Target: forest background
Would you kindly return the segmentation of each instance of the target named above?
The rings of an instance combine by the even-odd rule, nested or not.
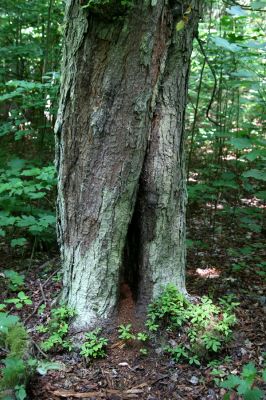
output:
[[[265,164],[266,92],[265,87],[266,65],[265,19],[266,1],[245,1],[241,6],[235,1],[208,1],[208,7],[199,27],[199,37],[195,39],[190,71],[188,102],[186,114],[188,203],[187,218],[188,231],[187,236],[188,261],[199,274],[218,275],[228,270],[232,280],[250,279],[255,283],[262,282],[266,275],[266,264],[263,255],[265,228]],[[56,173],[54,165],[54,135],[53,130],[57,109],[59,92],[61,51],[63,27],[63,3],[58,0],[2,0],[0,8],[0,91],[0,225],[1,267],[5,269],[29,272],[36,264],[54,257],[57,252],[55,225]],[[264,296],[260,296],[259,301],[265,301]],[[176,29],[183,29],[182,23]]]

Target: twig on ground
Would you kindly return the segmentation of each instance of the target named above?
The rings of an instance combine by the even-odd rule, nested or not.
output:
[[[33,344],[36,348],[40,354],[42,354],[43,357],[47,359],[48,358],[47,354],[43,352],[39,345],[33,340],[31,338],[31,340]]]
[[[39,283],[40,289],[42,296],[43,301],[46,306],[47,303],[46,299],[43,289],[43,287],[40,281]]]
[[[23,322],[24,324],[34,315],[38,310],[41,304],[42,305],[45,301],[45,296],[43,296],[43,298],[38,302],[33,311],[31,314],[27,316]],[[46,280],[42,285],[42,289],[47,285],[50,280],[59,270],[59,268],[53,272]]]

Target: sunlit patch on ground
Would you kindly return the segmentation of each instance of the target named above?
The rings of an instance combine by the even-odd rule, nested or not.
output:
[[[197,267],[196,272],[200,277],[205,278],[209,278],[213,279],[214,278],[218,278],[220,276],[221,272],[222,271],[220,271],[213,267],[214,268],[203,268],[205,269],[198,268]]]

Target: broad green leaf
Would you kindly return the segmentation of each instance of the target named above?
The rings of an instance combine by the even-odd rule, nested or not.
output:
[[[16,396],[17,400],[25,400],[27,398],[27,394],[24,386],[20,385],[22,386],[16,386],[15,389]]]
[[[38,168],[35,167],[33,168],[22,171],[21,175],[24,176],[36,176],[40,174],[41,170],[42,169]]]
[[[257,180],[259,180],[266,181],[266,173],[263,171],[256,169],[250,169],[242,174],[243,177],[248,177],[253,178]]]
[[[240,150],[247,148],[251,148],[252,146],[252,141],[248,138],[231,138],[229,142],[229,143],[237,149]]]
[[[19,227],[29,227],[33,225],[37,224],[37,220],[34,216],[30,215],[31,216],[22,215],[18,221],[17,221],[16,225]]]
[[[24,166],[26,162],[24,159],[20,159],[16,158],[18,159],[13,159],[9,161],[7,165],[13,170],[21,170]]]
[[[0,332],[4,332],[5,331],[12,326],[13,326],[19,321],[19,317],[12,315],[10,315],[4,312],[0,312]]]
[[[259,191],[255,193],[255,196],[260,199],[262,200],[266,200],[266,191]]]
[[[11,240],[11,247],[15,247],[19,246],[20,247],[24,246],[27,242],[28,241],[24,238],[17,238],[19,239],[15,239]]]
[[[212,37],[211,39],[216,45],[217,46],[229,51],[234,52],[240,51],[241,49],[242,48],[233,43],[228,42],[226,39],[219,37]]]
[[[38,367],[36,368],[37,372],[41,375],[46,375],[49,370],[63,370],[65,369],[65,365],[64,364],[59,362],[43,361],[39,361],[38,363]]]
[[[184,30],[185,24],[186,23],[182,20],[180,21],[176,24],[176,31],[181,31],[183,28]]]
[[[257,373],[257,369],[255,367],[254,363],[249,363],[243,367],[243,370],[241,376],[250,383],[250,385],[252,384],[256,377]]]
[[[247,78],[257,78],[257,74],[253,72],[246,70],[239,70],[235,72],[232,72],[231,75],[232,76]]]
[[[239,377],[234,375],[230,375],[225,382],[221,382],[221,387],[228,389],[233,389],[241,383],[242,381]]]
[[[255,387],[255,388],[248,389],[243,395],[244,400],[262,400],[264,397],[264,392],[258,388]]]

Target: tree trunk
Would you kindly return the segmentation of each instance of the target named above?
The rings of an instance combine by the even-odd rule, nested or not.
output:
[[[117,304],[120,281],[126,281],[134,291],[138,304],[144,305],[160,292],[165,284],[170,282],[176,285],[181,291],[185,291],[185,209],[186,197],[184,163],[184,113],[186,98],[189,65],[193,36],[198,20],[198,5],[197,0],[188,3],[175,1],[173,8],[166,0],[136,1],[125,13],[122,7],[112,5],[120,2],[111,0],[111,5],[103,6],[89,11],[73,0],[68,0],[66,10],[66,35],[63,59],[63,70],[60,106],[56,125],[57,149],[56,156],[59,176],[58,193],[58,234],[64,271],[64,296],[68,304],[77,310],[76,326],[85,327],[110,317]],[[181,20],[185,21],[183,29],[176,31],[176,23]]]

